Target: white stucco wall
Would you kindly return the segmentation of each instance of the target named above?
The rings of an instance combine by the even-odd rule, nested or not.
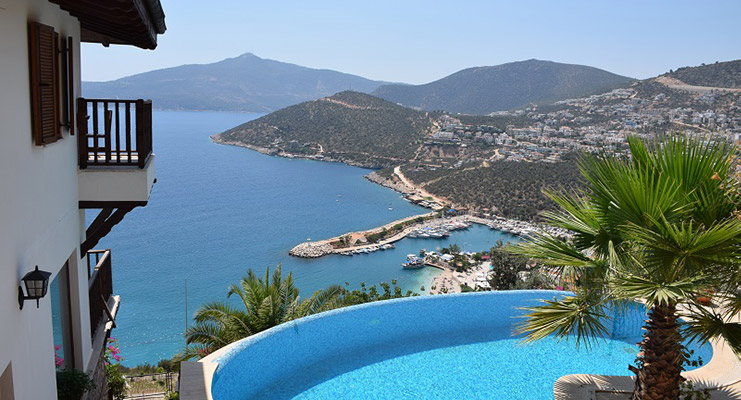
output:
[[[36,266],[53,273],[52,280],[69,258],[76,367],[86,368],[91,350],[87,295],[87,275],[84,263],[79,262],[79,245],[83,236],[84,221],[78,208],[78,194],[76,152],[76,139],[65,130],[63,139],[49,146],[35,146],[32,140],[29,91],[27,21],[35,21],[52,26],[62,36],[74,37],[75,72],[75,95],[80,94],[79,21],[46,0],[0,0],[0,372],[11,362],[15,399],[56,399],[51,318],[50,295],[43,299],[38,310],[34,302],[26,302],[22,311],[18,308],[17,297],[20,278]]]
[[[79,201],[110,202],[122,201],[137,202],[147,202],[155,179],[155,155],[151,154],[144,169],[135,166],[111,168],[105,167],[89,167],[78,172],[79,191]]]

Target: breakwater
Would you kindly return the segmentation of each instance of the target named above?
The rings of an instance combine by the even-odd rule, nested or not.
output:
[[[525,236],[536,232],[549,234],[557,237],[568,238],[570,233],[566,230],[546,225],[498,217],[487,218],[470,215],[463,215],[452,217],[436,217],[437,213],[429,213],[397,220],[390,223],[367,231],[353,232],[328,239],[313,242],[309,241],[299,244],[290,250],[289,254],[296,257],[311,258],[316,258],[331,254],[351,255],[388,249],[393,243],[406,237],[423,238],[440,238],[446,236],[451,230],[464,229],[473,224],[480,224],[495,230],[518,236]],[[389,230],[398,225],[407,224],[403,229],[393,235],[374,241],[369,239],[385,230]],[[408,223],[414,220],[419,221],[415,223]]]
[[[377,246],[392,243],[405,237],[407,232],[413,221],[418,221],[420,222],[434,218],[437,213],[426,213],[396,220],[384,225],[370,230],[353,232],[348,233],[328,239],[313,242],[309,241],[300,244],[292,248],[289,252],[291,256],[306,258],[317,258],[329,254],[368,248],[372,246]],[[388,232],[396,228],[399,225],[408,226],[399,232],[389,237],[383,238],[375,243],[370,243],[368,238],[374,235],[381,235],[384,231]]]

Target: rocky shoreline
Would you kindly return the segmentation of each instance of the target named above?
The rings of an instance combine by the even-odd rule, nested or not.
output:
[[[319,243],[305,242],[296,246],[288,252],[289,254],[296,257],[307,258],[318,258],[333,252],[333,247],[328,243]]]
[[[314,154],[310,155],[291,153],[281,151],[277,149],[258,146],[238,141],[222,140],[218,134],[210,136],[213,142],[219,144],[246,148],[271,156],[275,156],[290,159],[304,159],[327,162],[334,162],[367,169],[376,169],[383,168],[383,165],[372,164],[368,164],[352,160],[340,158],[335,158],[331,156],[318,155]]]
[[[389,188],[399,193],[404,194],[412,193],[415,190],[402,182],[386,178],[380,175],[376,171],[368,173],[363,177],[373,183],[377,184],[384,187]]]

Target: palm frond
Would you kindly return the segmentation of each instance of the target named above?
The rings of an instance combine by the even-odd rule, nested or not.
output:
[[[616,299],[645,299],[648,309],[657,304],[674,304],[682,302],[695,296],[700,289],[707,287],[707,278],[703,276],[688,277],[682,280],[673,280],[669,281],[657,280],[652,280],[651,277],[628,274],[615,276],[610,280],[609,285],[611,292]]]
[[[587,296],[571,296],[558,300],[544,300],[542,305],[531,307],[521,308],[527,312],[525,321],[516,327],[517,333],[526,335],[525,340],[529,342],[539,340],[552,335],[562,339],[571,335],[575,336],[577,346],[583,343],[588,347],[596,338],[605,336],[608,332],[603,322],[607,317],[604,304],[597,297]]]
[[[690,313],[685,316],[686,323],[683,330],[684,335],[690,340],[705,343],[712,339],[717,339],[721,338],[725,340],[737,356],[741,357],[741,323],[729,321],[719,314],[702,307],[694,307]]]

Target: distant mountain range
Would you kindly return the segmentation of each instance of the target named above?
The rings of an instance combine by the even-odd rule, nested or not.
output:
[[[545,104],[560,100],[604,92],[629,83],[632,79],[591,67],[535,60],[530,60],[487,67],[469,68],[425,85],[391,84],[331,70],[309,68],[259,57],[249,52],[240,56],[209,64],[193,64],[151,71],[107,82],[83,82],[83,96],[93,98],[150,98],[157,109],[270,112],[292,105],[328,96],[346,90],[368,93],[405,106],[472,114],[482,114],[521,107],[530,103]]]
[[[417,107],[427,110],[442,110],[470,114],[485,114],[522,107],[530,103],[546,104],[561,100],[605,92],[629,84],[633,79],[592,67],[531,59],[494,66],[468,68],[436,81],[421,85],[401,85],[395,84],[381,86],[371,94],[410,107]]]
[[[369,80],[358,76],[325,69],[314,69],[262,58],[250,53],[209,64],[196,64],[156,70],[106,82],[83,82],[83,95],[92,98],[150,98],[157,109],[202,110],[268,112],[305,101],[332,95],[340,91],[351,90],[369,93],[387,82]]]
[[[423,143],[424,138],[433,129],[433,122],[428,113],[407,108],[367,94],[345,91],[332,96],[291,106],[243,124],[213,137],[215,142],[249,147],[264,153],[344,162],[349,164],[370,167],[383,167],[405,163]]]

